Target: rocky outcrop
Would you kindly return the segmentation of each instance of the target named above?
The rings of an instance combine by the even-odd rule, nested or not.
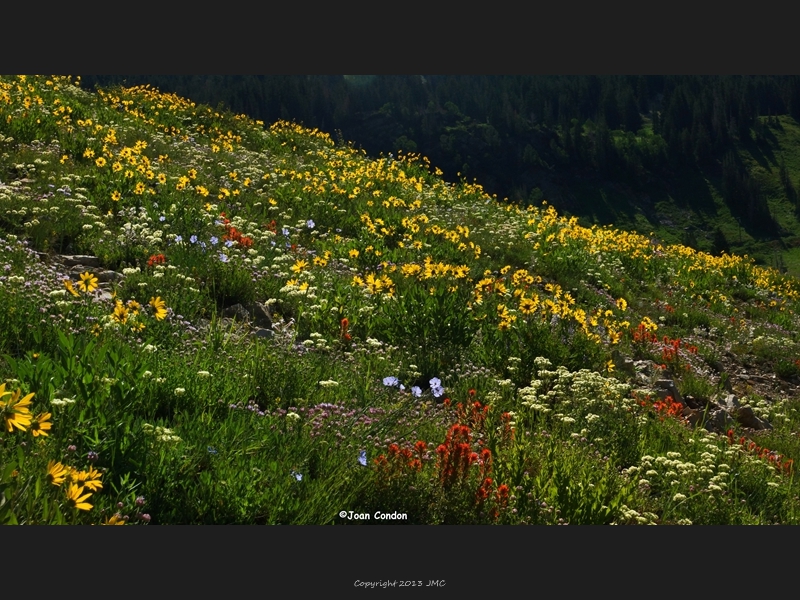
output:
[[[693,426],[704,426],[707,430],[719,433],[724,433],[736,423],[746,428],[754,430],[772,429],[772,425],[766,420],[757,416],[750,406],[742,404],[736,395],[731,393],[716,401],[712,399],[696,398],[690,395],[682,396],[678,390],[673,380],[667,379],[658,379],[654,385],[655,391],[659,399],[663,400],[670,396],[674,401],[684,405],[682,416]]]
[[[238,303],[223,309],[222,316],[225,317],[249,322],[259,328],[271,330],[272,326],[272,317],[267,306],[258,302],[254,302],[246,306]]]

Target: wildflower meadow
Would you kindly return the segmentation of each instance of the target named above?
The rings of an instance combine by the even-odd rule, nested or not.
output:
[[[547,203],[520,207],[488,195],[477,182],[445,183],[441,171],[417,154],[370,156],[321,132],[283,121],[267,124],[204,106],[148,86],[89,91],[74,77],[4,76],[0,78],[0,524],[176,524],[607,524],[792,524],[800,521],[800,488],[794,463],[800,458],[800,282],[743,256],[709,254],[560,214]]]

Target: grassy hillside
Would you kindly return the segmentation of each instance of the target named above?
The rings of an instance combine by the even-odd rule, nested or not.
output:
[[[753,227],[753,223],[732,213],[730,206],[724,201],[721,161],[712,161],[701,166],[688,165],[684,168],[664,167],[661,173],[652,176],[646,185],[625,184],[625,178],[615,181],[599,178],[594,173],[577,173],[545,187],[559,196],[559,204],[569,207],[584,225],[611,223],[618,227],[645,233],[652,231],[659,239],[672,244],[686,244],[698,249],[718,255],[723,247],[726,251],[753,257],[758,264],[772,266],[795,276],[800,275],[800,255],[797,250],[800,243],[800,225],[796,191],[800,181],[800,124],[787,114],[776,117],[759,117],[759,127],[751,131],[751,140],[734,142],[733,152],[742,169],[759,185],[776,223],[775,231],[767,232]],[[645,119],[645,125],[633,142],[623,131],[614,131],[613,140],[618,152],[624,155],[626,146],[633,143],[643,144],[649,133],[649,121]],[[781,165],[790,184],[789,190],[781,177]]]
[[[419,155],[372,158],[319,132],[281,121],[268,126],[144,87],[88,93],[65,77],[1,77],[0,93],[0,402],[4,427],[0,444],[0,523],[228,523],[303,524],[412,523],[609,524],[796,523],[800,517],[794,462],[799,457],[797,385],[800,373],[798,280],[728,253],[718,257],[620,229],[582,226],[545,203],[525,210],[496,202],[478,184],[449,184]]]

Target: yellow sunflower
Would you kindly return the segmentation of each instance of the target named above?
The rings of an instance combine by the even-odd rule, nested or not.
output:
[[[88,293],[92,292],[97,289],[98,285],[98,281],[97,277],[88,272],[85,272],[80,275],[81,281],[77,285],[83,292]]]
[[[151,297],[149,303],[153,308],[155,312],[155,317],[159,320],[163,320],[167,315],[167,311],[165,303],[160,297]]]
[[[11,394],[5,390],[5,383],[0,386],[0,399],[10,394],[12,396],[7,400],[0,400],[0,414],[4,418],[6,426],[8,432],[12,432],[15,426],[19,430],[24,431],[31,425],[32,417],[29,406],[34,393],[30,393],[24,397],[20,399],[21,393],[19,389]]]
[[[63,281],[65,288],[74,296],[78,298],[79,294],[75,289],[71,281],[72,280],[67,279]]]
[[[126,522],[123,518],[121,514],[116,513],[110,517],[107,517],[103,525],[111,525],[118,526],[122,525],[122,526],[126,525]]]
[[[50,460],[48,464],[48,471],[47,478],[50,483],[56,486],[60,486],[65,480],[69,472],[69,468],[57,461]]]
[[[47,412],[38,415],[31,420],[30,430],[34,437],[40,436],[45,436],[50,435],[46,432],[52,428],[52,424],[50,421],[52,414]]]
[[[93,492],[97,491],[103,487],[102,483],[100,480],[102,473],[91,466],[88,471],[77,471],[72,474],[72,481],[79,485],[84,487]]]
[[[85,501],[92,495],[89,493],[82,495],[84,491],[84,487],[78,485],[73,483],[69,487],[66,493],[68,502],[73,508],[86,511],[91,510],[94,506]]]

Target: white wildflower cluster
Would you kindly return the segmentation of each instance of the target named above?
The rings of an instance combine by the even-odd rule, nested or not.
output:
[[[280,292],[286,294],[291,297],[304,296],[310,299],[316,298],[315,292],[317,291],[317,287],[309,286],[304,283],[299,283],[295,284],[288,284],[281,288]]]
[[[755,337],[752,341],[752,351],[757,355],[767,355],[776,354],[781,355],[784,353],[794,353],[796,344],[789,339],[783,338],[778,338],[771,335],[766,334]]]
[[[163,246],[165,233],[162,229],[157,229],[153,220],[148,214],[146,209],[143,207],[136,208],[132,207],[126,210],[120,210],[117,214],[118,217],[128,220],[122,225],[121,232],[117,236],[116,241],[121,244],[137,245],[141,245],[149,251],[154,252]],[[171,239],[174,239],[174,234],[165,236]],[[105,224],[99,223],[104,228]]]
[[[54,406],[60,407],[70,405],[76,403],[75,399],[71,398],[54,398],[49,402]]]
[[[638,467],[631,467],[623,471],[630,477],[642,472],[649,479],[648,486],[656,490],[670,493],[675,501],[682,501],[698,492],[713,493],[720,493],[727,489],[730,465],[724,462],[725,453],[721,451],[717,445],[703,442],[707,450],[701,453],[697,461],[684,460],[679,452],[669,452],[662,456],[655,457],[648,455],[642,457]],[[643,480],[639,479],[640,486]]]
[[[612,524],[617,524],[621,523],[624,524],[633,523],[645,525],[651,525],[656,524],[658,517],[656,514],[648,512],[641,513],[633,509],[631,509],[626,505],[622,505],[620,509],[620,520]]]
[[[635,405],[635,401],[630,394],[630,387],[612,378],[607,378],[598,373],[584,369],[572,373],[562,365],[555,370],[549,369],[551,362],[540,357],[533,361],[537,369],[537,378],[531,381],[530,385],[520,389],[517,393],[520,404],[527,407],[540,414],[545,414],[558,409],[556,416],[564,423],[584,422],[590,426],[600,421],[603,414],[625,412]]]
[[[272,259],[273,264],[281,265],[282,263],[289,262],[294,262],[294,257],[288,254],[279,254]]]
[[[338,387],[339,385],[338,381],[332,380],[323,380],[318,382],[321,387],[327,388],[334,387]]]
[[[785,418],[786,414],[780,411],[787,409],[787,402],[784,398],[774,403],[768,401],[764,398],[754,395],[748,396],[741,399],[741,404],[749,406],[755,415],[766,420],[771,422],[779,418]]]
[[[498,392],[494,391],[489,391],[485,396],[485,403],[489,405],[495,405],[502,400],[502,396]]]
[[[174,434],[174,433],[171,429],[159,426],[156,426],[146,423],[142,425],[143,432],[147,435],[152,435],[156,441],[166,443],[176,443],[182,441],[180,437]]]

